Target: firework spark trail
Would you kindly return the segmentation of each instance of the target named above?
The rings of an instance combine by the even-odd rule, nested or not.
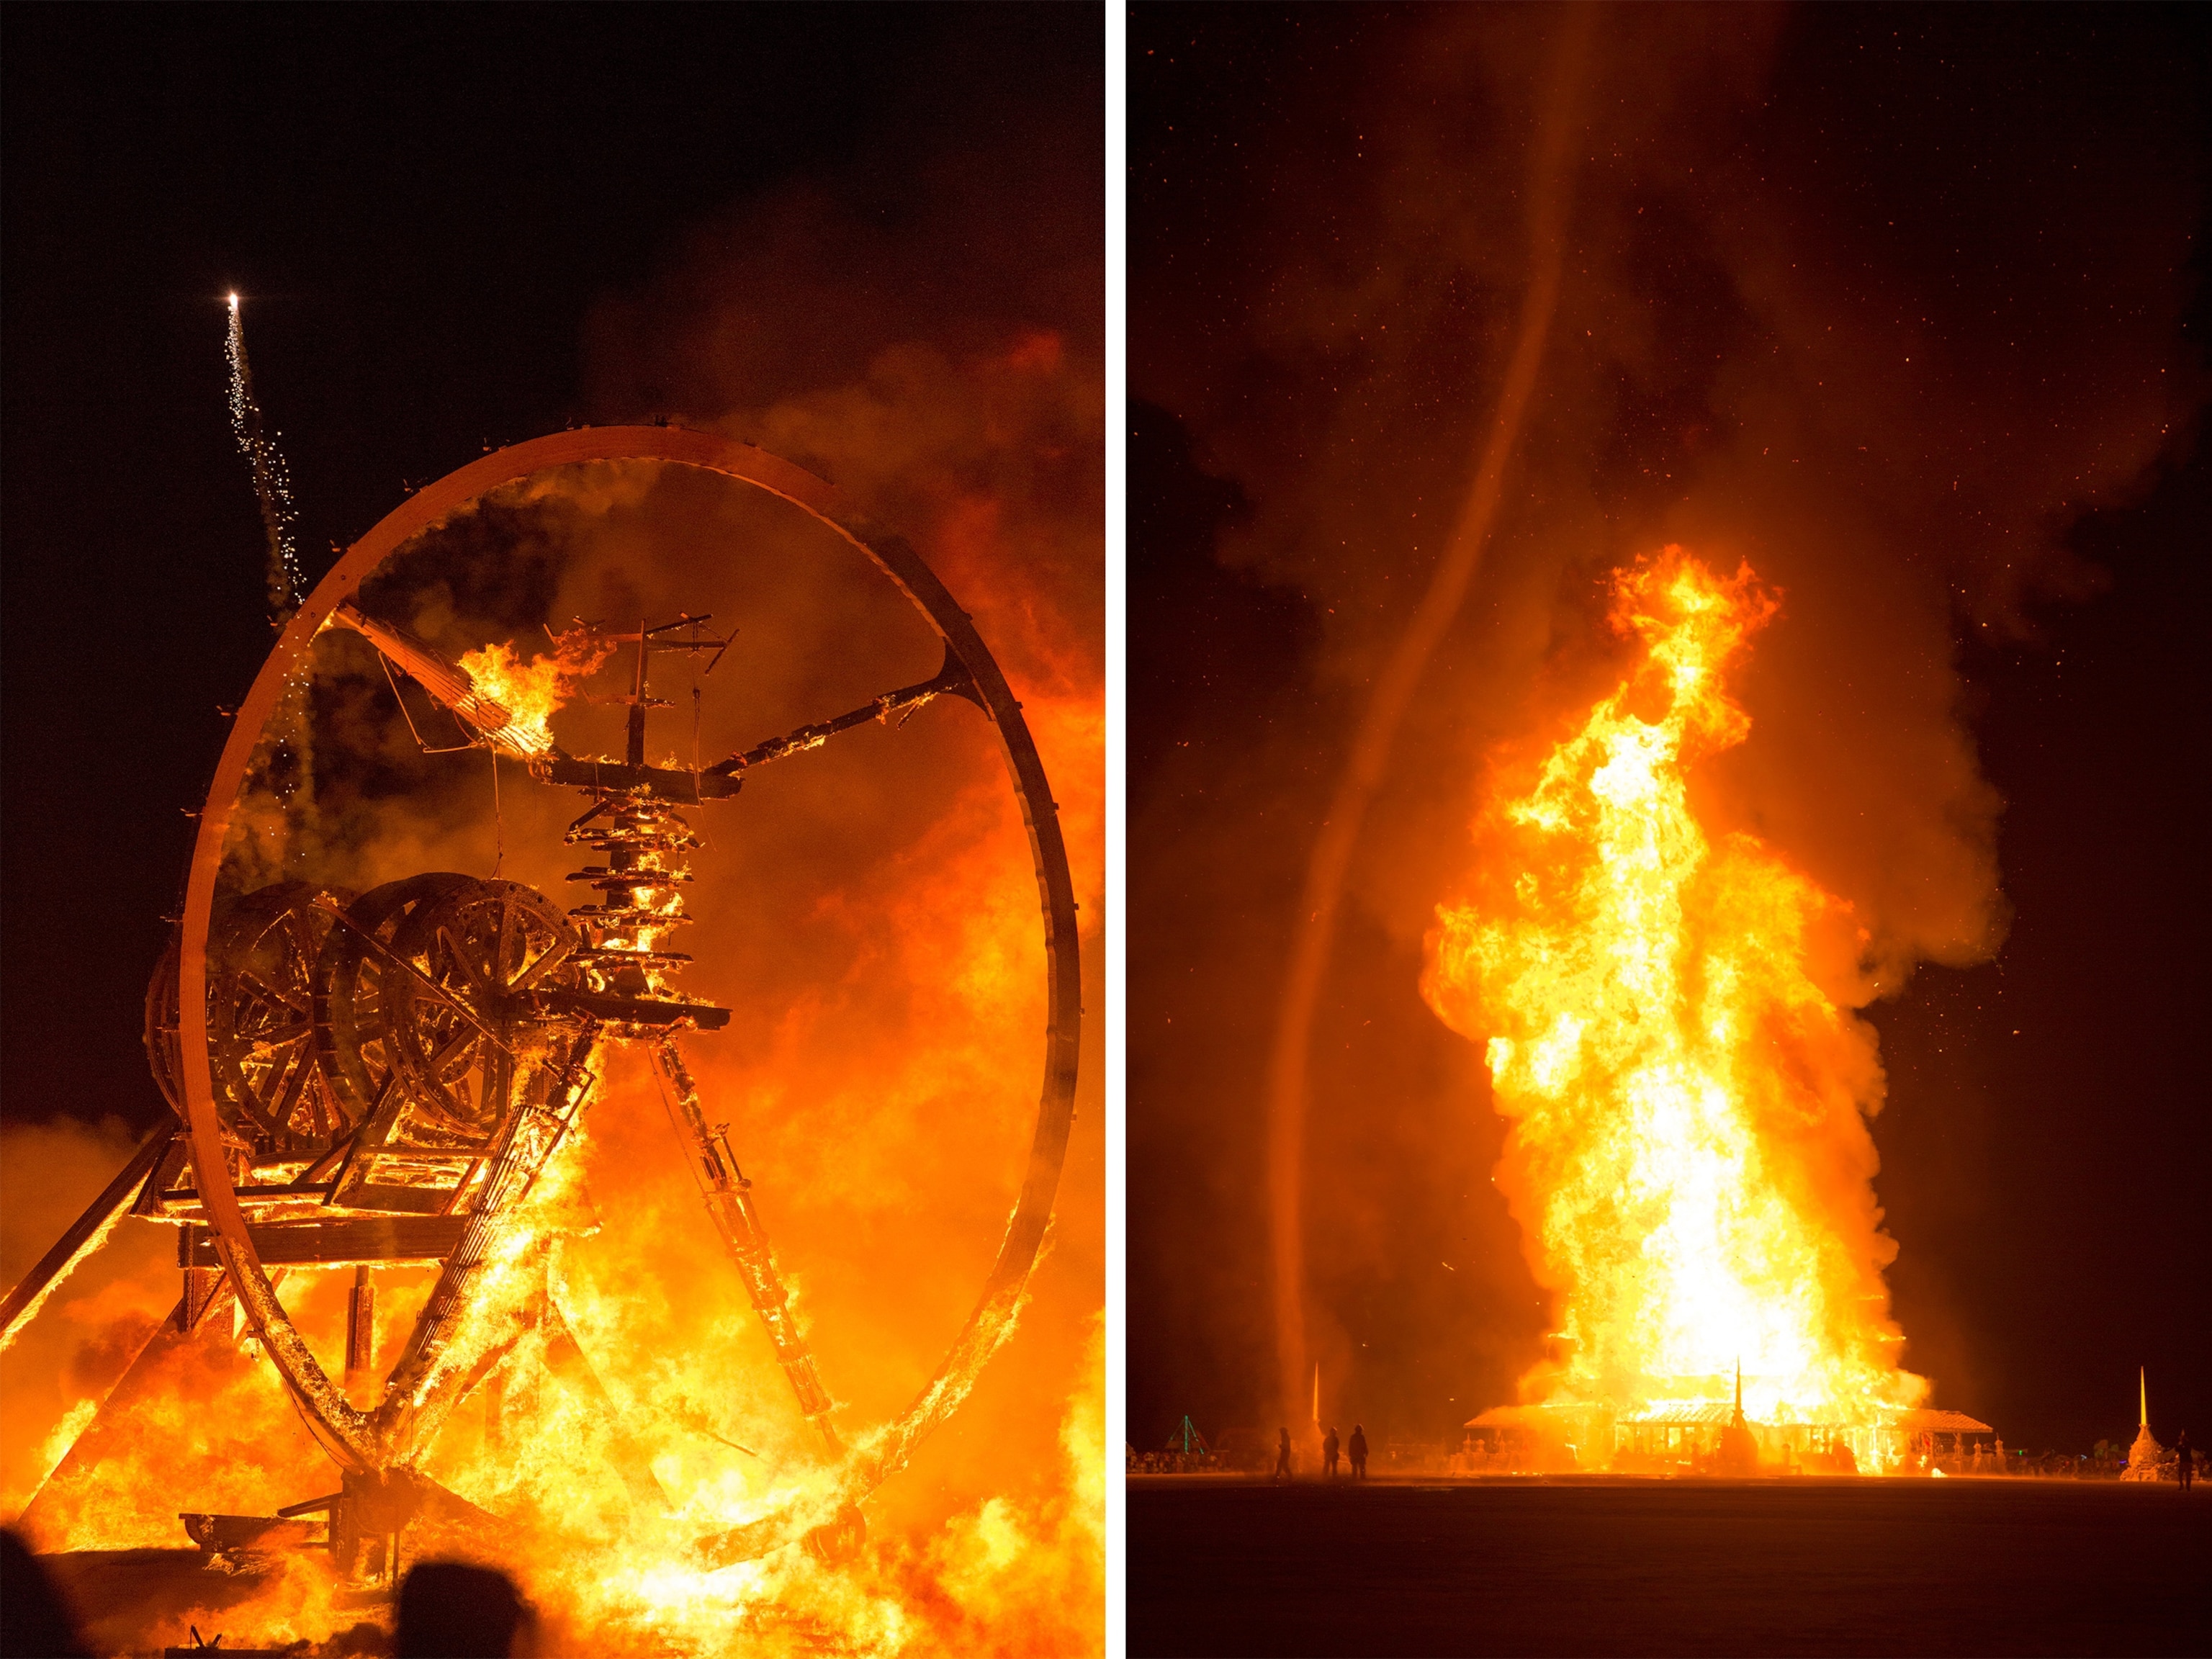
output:
[[[263,414],[254,398],[251,370],[244,342],[240,298],[234,292],[228,296],[228,356],[230,368],[229,409],[234,432],[252,472],[268,542],[267,588],[273,622],[281,626],[297,610],[305,586],[291,535],[295,515],[284,460],[264,431]]]
[[[307,588],[291,536],[295,516],[287,466],[264,428],[264,416],[253,393],[252,373],[244,340],[240,295],[228,295],[227,354],[229,366],[228,404],[234,432],[252,474],[267,540],[266,586],[271,625],[281,629],[298,609]],[[292,761],[289,782],[271,785],[283,805],[289,829],[286,845],[303,847],[317,830],[314,804],[314,754],[303,684],[289,689],[270,726]]]

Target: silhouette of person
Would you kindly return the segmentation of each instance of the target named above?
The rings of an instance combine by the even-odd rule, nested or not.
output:
[[[531,1613],[510,1579],[497,1571],[453,1562],[429,1561],[419,1564],[407,1573],[400,1586],[393,1650],[397,1659],[509,1659]]]
[[[1333,1480],[1336,1476],[1340,1447],[1340,1443],[1337,1432],[1333,1425],[1328,1431],[1322,1443],[1322,1449],[1326,1477]]]
[[[1347,1445],[1352,1477],[1356,1480],[1364,1480],[1366,1477],[1366,1466],[1368,1453],[1368,1443],[1362,1426],[1356,1423]]]
[[[33,1659],[85,1659],[90,1651],[78,1634],[69,1606],[43,1565],[13,1531],[0,1529],[0,1654]]]
[[[1273,1474],[1274,1479],[1287,1481],[1292,1478],[1291,1457],[1291,1442],[1286,1427],[1282,1427],[1279,1432],[1279,1452]]]
[[[2192,1484],[2194,1455],[2185,1429],[2179,1433],[2176,1445],[2177,1475],[2180,1489],[2185,1493]]]

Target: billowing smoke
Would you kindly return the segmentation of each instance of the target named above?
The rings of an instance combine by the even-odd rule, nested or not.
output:
[[[1421,682],[1364,827],[1316,1017],[1305,1175],[1310,1346],[1333,1396],[1434,1430],[1508,1396],[1548,1326],[1488,1178],[1499,1144],[1476,1050],[1437,1030],[1416,996],[1422,936],[1464,874],[1475,801],[1501,743],[1549,743],[1619,671],[1600,579],[1628,559],[1680,542],[1725,570],[1747,559],[1784,600],[1741,685],[1753,729],[1697,784],[1711,824],[1753,830],[1866,921],[1865,994],[1894,991],[1917,960],[1970,963],[1997,947],[2008,921],[1993,854],[2002,803],[1978,771],[1954,662],[1958,632],[2026,637],[2041,605],[2094,592],[2100,576],[2064,539],[2081,511],[2130,498],[2183,437],[2199,389],[2177,332],[2198,181],[2166,160],[2185,86],[2154,70],[2139,99],[2068,119],[2067,73],[1962,15],[1879,28],[1817,13],[1626,9],[1604,15],[1585,73],[1559,307],[1504,499],[1473,587]],[[1453,11],[1136,29],[1140,112],[1133,139],[1132,392],[1188,437],[1192,470],[1224,481],[1206,524],[1137,504],[1135,719],[1162,725],[1155,768],[1133,794],[1134,1166],[1159,1171],[1159,1200],[1133,1220],[1133,1291],[1161,1311],[1160,1412],[1274,1410],[1260,1092],[1292,901],[1353,729],[1459,515],[1496,404],[1528,268],[1528,158],[1560,13]],[[1164,614],[1196,594],[1224,616],[1208,700],[1170,651],[1207,648]],[[1148,686],[1145,641],[1156,613],[1164,646]],[[1191,574],[1169,561],[1209,553],[1226,574]],[[1256,76],[1267,99],[1207,97]]]

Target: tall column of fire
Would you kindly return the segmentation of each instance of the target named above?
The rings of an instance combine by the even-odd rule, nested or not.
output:
[[[1867,1122],[1881,1091],[1874,1034],[1841,1000],[1864,939],[1849,908],[1749,833],[1711,831],[1692,807],[1688,781],[1698,763],[1743,740],[1751,727],[1726,678],[1779,603],[1747,567],[1728,578],[1674,547],[1615,574],[1611,622],[1634,649],[1620,683],[1534,763],[1506,764],[1475,825],[1476,854],[1468,894],[1439,908],[1423,991],[1446,1023],[1483,1042],[1496,1108],[1511,1124],[1497,1180],[1522,1227],[1531,1267],[1558,1303],[1553,1354],[1522,1382],[1524,1400],[1632,1413],[1656,1401],[1728,1403],[1727,1372],[1741,1361],[1743,1410],[1757,1421],[1837,1426],[1869,1424],[1920,1401],[1927,1384],[1901,1368],[1881,1271],[1894,1254],[1871,1190],[1877,1160]]]

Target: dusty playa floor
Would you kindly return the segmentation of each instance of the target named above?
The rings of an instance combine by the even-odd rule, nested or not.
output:
[[[1612,1654],[2198,1654],[2212,1651],[2212,1490],[2020,1480],[1386,1481],[1359,1487],[1139,1476],[1128,1484],[1128,1632],[1132,1656]]]

